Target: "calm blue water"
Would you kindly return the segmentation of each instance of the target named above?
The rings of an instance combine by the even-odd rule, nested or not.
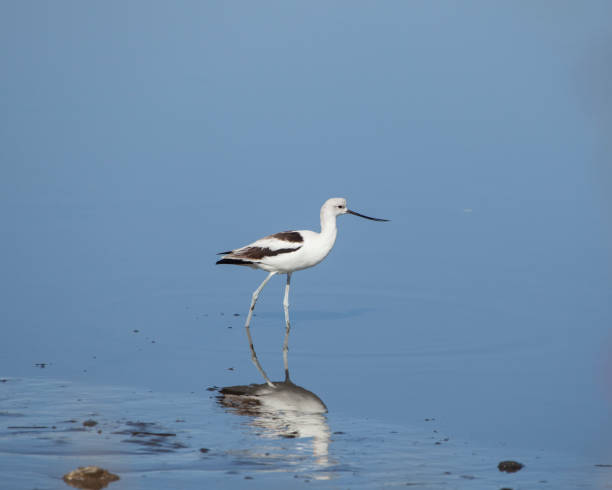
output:
[[[232,485],[303,485],[305,480],[342,487],[416,484],[450,487],[606,487],[611,463],[612,231],[609,64],[611,6],[608,2],[523,6],[471,2],[460,6],[413,3],[309,5],[133,2],[119,6],[64,1],[40,7],[16,2],[0,5],[0,124],[0,326],[0,392],[1,478],[19,487],[56,488],[62,473],[86,462],[79,447],[89,447],[95,460],[105,453],[123,479],[109,488],[134,488],[129,465],[154,488],[224,482],[243,463],[253,481],[241,470]],[[216,252],[241,246],[267,234],[294,228],[317,229],[320,205],[331,196],[347,197],[350,209],[392,221],[378,224],[343,215],[334,252],[315,269],[296,273],[292,281],[290,362],[293,381],[318,395],[330,409],[322,422],[330,435],[326,465],[317,463],[310,438],[263,437],[249,430],[249,418],[226,411],[206,388],[262,382],[249,358],[243,323],[251,293],[265,277],[261,272],[214,265]],[[121,432],[128,422],[147,422],[175,432],[180,411],[187,412],[178,445],[162,455],[131,453],[121,435],[109,436],[101,450],[91,432],[71,431],[65,420],[82,420],[92,412],[112,431]],[[265,369],[275,380],[282,377],[283,278],[274,278],[262,293],[252,325],[256,349]],[[239,451],[266,453],[265,445],[282,448],[269,473]],[[16,433],[14,416],[31,426],[55,424],[57,433]],[[516,475],[499,474],[495,466],[503,459],[517,459],[528,466]],[[199,456],[200,445],[214,449],[215,458]],[[82,392],[86,409],[72,402]]]

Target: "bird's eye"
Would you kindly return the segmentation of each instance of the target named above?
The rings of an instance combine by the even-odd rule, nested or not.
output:
[[[342,205],[337,205],[337,207],[341,209],[345,207]]]

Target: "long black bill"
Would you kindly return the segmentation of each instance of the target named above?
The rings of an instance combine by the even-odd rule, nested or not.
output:
[[[347,209],[347,213],[360,217],[371,220],[376,221],[383,222],[387,222],[390,220],[385,219],[381,219],[377,218],[369,217],[353,211]]]

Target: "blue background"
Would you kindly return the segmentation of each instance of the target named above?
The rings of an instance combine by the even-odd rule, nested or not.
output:
[[[89,368],[90,382],[144,385],[167,390],[257,381],[238,319],[233,327],[236,340],[219,350],[213,328],[234,312],[243,314],[263,273],[214,265],[216,252],[239,247],[267,234],[288,229],[318,229],[319,206],[329,197],[346,197],[353,210],[392,221],[378,224],[343,215],[336,247],[322,265],[294,276],[292,293],[294,377],[321,396],[332,411],[399,422],[436,414],[456,436],[524,447],[560,448],[575,454],[609,455],[612,204],[611,194],[612,2],[591,0],[586,2],[158,2],[4,1],[0,6],[0,268],[0,368],[5,375],[34,376],[33,363],[50,362],[57,377],[75,378],[97,345],[109,352],[105,367]],[[282,280],[276,279],[264,290],[253,326],[259,356],[280,368]],[[150,332],[167,351],[134,354],[121,333],[136,328]],[[244,377],[225,380],[229,364],[243,368]],[[176,312],[200,308],[192,326]]]

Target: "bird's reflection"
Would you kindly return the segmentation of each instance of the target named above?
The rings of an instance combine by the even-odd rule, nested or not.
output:
[[[330,439],[330,431],[326,418],[327,407],[317,395],[295,384],[288,379],[283,382],[274,382],[274,387],[264,384],[256,384],[227,387],[220,389],[219,403],[225,407],[229,412],[239,415],[254,417],[249,425],[260,430],[260,436],[272,438],[310,438],[312,443],[312,453],[318,465],[327,466],[329,462],[328,458]]]

